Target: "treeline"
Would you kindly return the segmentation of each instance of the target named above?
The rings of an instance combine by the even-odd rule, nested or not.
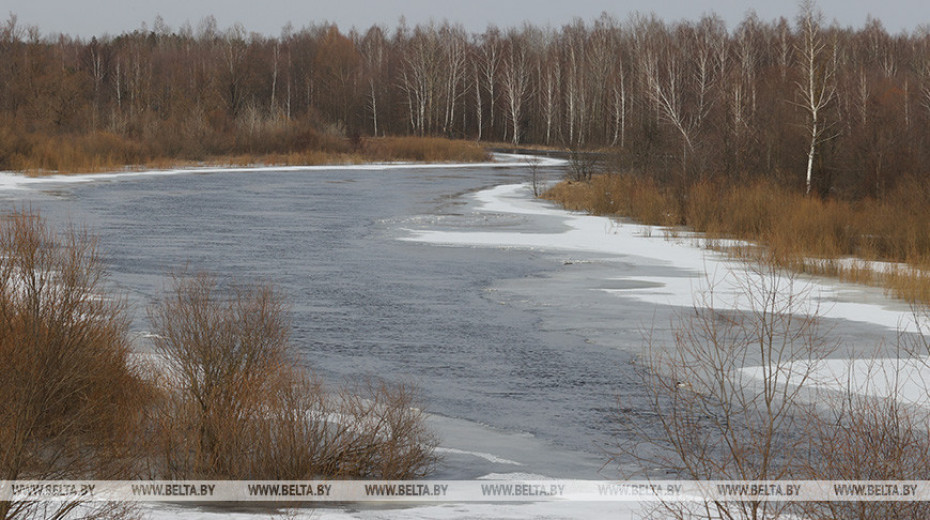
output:
[[[762,21],[752,13],[731,30],[716,16],[671,24],[636,14],[623,22],[605,15],[589,23],[579,20],[559,28],[493,28],[476,35],[449,23],[342,32],[332,24],[283,29],[278,38],[249,33],[240,25],[222,31],[212,18],[173,31],[158,19],[152,28],[86,40],[64,36],[44,38],[36,27],[22,28],[12,15],[0,31],[0,167],[9,168],[38,155],[58,137],[86,136],[83,147],[98,155],[120,152],[118,159],[134,163],[152,156],[197,158],[229,153],[280,153],[358,143],[361,136],[414,135],[544,144],[578,148],[613,146],[623,167],[686,179],[710,176],[780,178],[803,187],[809,178],[812,189],[857,197],[880,195],[905,175],[922,175],[930,155],[930,33],[889,35],[875,19],[859,30],[827,25],[813,3],[803,3],[796,20]]]

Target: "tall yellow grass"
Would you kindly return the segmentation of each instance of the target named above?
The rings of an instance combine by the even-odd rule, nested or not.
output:
[[[339,140],[333,138],[315,143],[310,143],[288,150],[257,152],[249,147],[222,154],[201,154],[169,153],[111,133],[103,132],[70,136],[20,135],[15,137],[0,133],[0,163],[7,169],[23,172],[31,176],[112,171],[130,168],[161,168],[196,165],[306,165],[355,164],[374,161],[459,162],[476,162],[490,159],[487,151],[477,143],[439,138],[404,137],[367,139],[354,143],[347,139]],[[3,141],[5,135],[11,139]]]
[[[596,214],[629,217],[646,224],[665,226],[685,225],[710,239],[731,238],[753,242],[764,247],[732,248],[727,252],[741,257],[754,256],[763,252],[785,267],[812,274],[836,277],[841,280],[883,286],[892,295],[912,303],[930,304],[930,187],[925,181],[913,180],[903,183],[881,200],[868,199],[854,202],[810,197],[765,180],[744,184],[707,181],[695,183],[682,192],[632,174],[597,175],[589,182],[561,182],[542,196],[570,209],[587,211]],[[872,269],[871,261],[890,263],[881,269]]]
[[[362,155],[369,159],[387,161],[405,160],[423,162],[477,162],[489,159],[488,152],[480,145],[474,142],[431,137],[385,137],[387,138],[368,139],[362,142]]]

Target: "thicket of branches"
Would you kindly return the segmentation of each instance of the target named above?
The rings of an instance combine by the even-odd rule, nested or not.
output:
[[[0,480],[132,479],[137,478],[302,479],[322,477],[404,479],[424,476],[434,468],[436,440],[427,428],[412,387],[375,382],[340,388],[322,385],[299,360],[290,341],[287,307],[281,295],[266,285],[221,286],[209,275],[178,277],[160,302],[150,309],[156,355],[146,367],[134,352],[125,302],[107,289],[103,265],[92,235],[78,230],[57,234],[37,212],[19,211],[0,216]],[[110,505],[0,500],[0,520],[36,518],[119,518],[124,510]]]
[[[43,37],[37,28],[20,26],[13,15],[0,29],[0,167],[14,167],[61,145],[131,162],[158,155],[198,158],[213,154],[278,152],[341,145],[326,136],[430,135],[579,147],[612,146],[621,152],[622,166],[664,175],[776,176],[803,187],[809,174],[813,189],[859,196],[880,195],[902,176],[924,174],[930,151],[930,31],[890,35],[876,19],[855,30],[827,24],[814,4],[803,3],[795,20],[764,21],[752,14],[730,29],[716,15],[673,24],[637,14],[622,21],[605,15],[589,23],[579,20],[558,28],[490,28],[476,35],[450,23],[343,31],[334,26],[285,27],[277,38],[248,33],[242,25],[223,30],[209,17],[194,27],[169,28],[162,22],[117,36],[100,36],[89,41],[65,36]]]
[[[834,376],[825,376],[823,369],[840,346],[830,339],[830,332],[811,293],[813,287],[796,274],[787,272],[767,258],[740,271],[729,271],[721,278],[708,280],[708,287],[698,293],[694,308],[683,311],[673,323],[673,336],[664,342],[651,337],[641,368],[650,413],[635,417],[620,415],[620,425],[631,434],[620,443],[620,459],[637,460],[642,471],[653,478],[681,478],[687,480],[923,480],[929,476],[930,439],[927,410],[900,397],[910,391],[927,392],[926,382],[908,376],[905,367],[910,360],[926,360],[928,346],[925,335],[898,338],[899,359],[878,359],[856,370],[851,364]],[[649,518],[751,520],[786,518],[829,519],[929,518],[927,502],[787,502],[753,501],[666,502]],[[888,381],[889,387],[882,390],[880,381]]]

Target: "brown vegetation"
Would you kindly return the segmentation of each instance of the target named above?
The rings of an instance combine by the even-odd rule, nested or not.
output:
[[[329,139],[325,144],[319,143],[271,152],[242,152],[221,154],[185,154],[167,155],[155,148],[109,133],[99,132],[93,134],[68,136],[43,136],[39,135],[11,136],[5,143],[0,137],[0,149],[6,144],[7,169],[24,172],[31,175],[107,172],[133,168],[155,168],[213,166],[257,166],[272,165],[299,166],[357,164],[368,162],[414,161],[421,162],[475,162],[489,160],[490,156],[484,148],[475,142],[426,137],[363,138],[355,146],[347,139]]]
[[[930,303],[930,209],[924,201],[930,200],[930,185],[918,179],[903,181],[882,199],[867,198],[859,201],[848,201],[807,196],[802,192],[789,189],[773,181],[760,180],[747,184],[733,184],[710,180],[690,184],[683,193],[678,187],[660,184],[648,177],[625,174],[597,175],[589,182],[563,182],[542,195],[572,210],[589,211],[596,214],[628,217],[647,224],[663,226],[684,226],[704,234],[707,244],[714,246],[716,239],[739,239],[763,246],[780,265],[803,272],[833,276],[849,281],[884,286],[895,296],[913,303]],[[726,252],[750,259],[759,253],[758,248],[728,246]],[[885,269],[874,269],[867,265],[868,261],[890,262]]]
[[[131,361],[127,319],[122,302],[107,296],[103,282],[103,268],[93,241],[84,233],[74,230],[62,235],[55,234],[36,213],[25,211],[3,217],[0,227],[0,480],[20,479],[127,478],[134,474],[147,451],[137,442],[142,438],[145,410],[154,392]],[[34,514],[37,504],[0,502],[0,518],[23,518]],[[70,509],[73,503],[42,513],[53,517]]]
[[[426,475],[435,466],[435,439],[425,426],[423,413],[416,407],[417,393],[408,386],[376,382],[338,389],[325,388],[299,361],[289,342],[289,324],[284,299],[269,286],[253,285],[221,290],[211,276],[178,277],[169,293],[149,312],[155,332],[156,361],[146,367],[134,361],[124,302],[108,293],[95,240],[85,232],[71,230],[59,236],[36,212],[18,211],[0,218],[0,480],[203,478],[297,479],[322,477],[408,479]],[[0,519],[67,516],[79,503],[47,504],[17,501],[0,503]],[[115,516],[121,512],[105,505],[85,511],[92,515]]]
[[[769,480],[835,480],[839,481],[926,480],[930,447],[926,409],[898,401],[898,385],[880,397],[857,395],[870,379],[847,380],[847,388],[824,389],[814,376],[818,365],[834,351],[815,308],[808,303],[810,288],[776,265],[765,261],[753,265],[735,281],[745,312],[715,306],[713,284],[699,296],[694,309],[682,313],[674,323],[673,337],[668,345],[651,338],[642,374],[650,406],[648,417],[660,433],[641,422],[621,416],[621,424],[632,430],[632,441],[620,445],[621,456],[639,460],[647,471],[661,471],[659,479],[764,481]],[[918,501],[783,502],[749,501],[668,502],[659,506],[661,518],[752,520],[787,518],[834,519],[927,518],[928,504]],[[897,385],[920,384],[896,373],[892,358],[872,369]],[[918,340],[912,345],[902,342],[902,354],[926,357],[927,344]]]
[[[223,295],[212,276],[178,277],[165,299],[151,311],[156,350],[168,366],[163,386],[165,398],[157,414],[158,472],[172,478],[293,479],[316,477],[405,479],[424,476],[436,461],[432,453],[435,441],[424,428],[422,413],[413,408],[415,393],[406,387],[380,384],[331,392],[297,361],[288,340],[290,328],[283,299],[268,286],[244,286]]]
[[[488,152],[481,146],[473,142],[439,138],[394,137],[390,138],[367,139],[363,141],[362,151],[365,158],[370,160],[383,161],[403,160],[423,162],[476,162],[490,160]]]

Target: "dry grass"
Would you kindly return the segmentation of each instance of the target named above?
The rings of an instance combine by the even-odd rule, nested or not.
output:
[[[490,156],[483,147],[473,142],[434,138],[405,137],[352,140],[316,135],[307,138],[302,144],[282,145],[276,150],[262,151],[262,146],[238,146],[231,144],[224,147],[243,150],[230,153],[176,152],[160,150],[114,134],[103,132],[84,135],[66,136],[14,135],[0,128],[0,162],[4,169],[23,172],[31,176],[55,174],[92,173],[122,170],[130,168],[163,169],[177,167],[213,165],[228,166],[280,165],[293,166],[355,164],[374,161],[459,162],[476,162],[489,160]]]
[[[630,217],[646,224],[665,226],[683,224],[706,235],[708,239],[731,238],[744,240],[765,246],[764,254],[773,257],[780,265],[811,274],[831,276],[847,281],[883,286],[894,296],[910,302],[930,303],[930,187],[917,179],[904,183],[882,200],[844,201],[805,196],[770,181],[759,181],[749,184],[727,184],[707,181],[693,184],[683,194],[636,175],[597,175],[588,182],[562,182],[543,195],[569,209],[588,211],[595,214]],[[740,257],[754,258],[761,252],[758,247],[728,249],[730,253]],[[907,266],[875,270],[867,262],[903,263]]]
[[[563,181],[543,194],[543,198],[555,201],[572,211],[586,211],[600,215],[628,216],[649,225],[674,225],[679,219],[673,199],[667,192],[649,180],[631,176],[609,175],[595,176],[588,182]]]
[[[489,155],[483,147],[475,142],[431,137],[389,137],[364,140],[362,144],[362,156],[370,160],[379,161],[396,161],[401,160],[423,162],[477,162],[489,160]]]

